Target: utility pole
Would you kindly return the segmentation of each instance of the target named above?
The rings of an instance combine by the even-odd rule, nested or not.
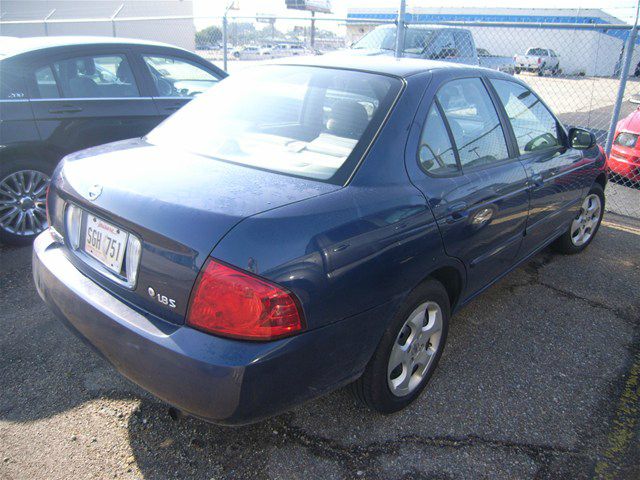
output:
[[[403,56],[404,46],[405,22],[406,0],[400,0],[400,3],[398,11],[397,26],[396,38],[395,55],[398,59]]]
[[[311,19],[310,40],[310,46],[313,50],[314,49],[315,43],[315,11],[311,11]]]

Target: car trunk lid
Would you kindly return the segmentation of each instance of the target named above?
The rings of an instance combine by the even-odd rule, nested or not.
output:
[[[136,286],[131,290],[113,279],[94,262],[88,262],[82,247],[71,256],[79,269],[124,300],[152,314],[175,323],[183,323],[191,289],[202,265],[213,248],[231,228],[243,219],[262,212],[341,188],[335,185],[293,177],[228,163],[170,148],[150,145],[142,140],[134,140],[97,147],[66,158],[52,188],[58,198],[77,205],[90,214],[127,231],[141,239],[142,250]],[[63,220],[60,212],[55,213],[59,229]]]

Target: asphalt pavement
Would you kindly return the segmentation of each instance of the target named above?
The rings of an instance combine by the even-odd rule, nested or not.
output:
[[[454,317],[440,367],[418,403],[392,416],[376,415],[357,404],[346,388],[301,406],[290,412],[252,426],[237,428],[220,427],[189,418],[172,419],[165,405],[126,380],[56,320],[36,294],[31,278],[30,248],[0,248],[0,479],[138,478],[409,479],[492,478],[523,479],[640,478],[640,223],[609,215],[593,244],[579,256],[562,256],[546,250],[493,287]]]

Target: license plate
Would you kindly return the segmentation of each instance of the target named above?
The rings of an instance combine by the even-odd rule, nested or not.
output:
[[[114,273],[120,274],[125,253],[128,236],[127,232],[93,215],[87,215],[84,238],[84,249],[86,253],[98,261]]]

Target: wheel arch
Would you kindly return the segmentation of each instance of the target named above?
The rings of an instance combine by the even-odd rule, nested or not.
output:
[[[445,263],[434,268],[419,282],[418,286],[429,280],[435,280],[442,284],[446,291],[450,300],[451,311],[454,312],[460,302],[466,279],[465,271],[463,265],[452,261],[449,263]]]
[[[606,186],[608,180],[606,172],[603,171],[599,173],[599,174],[594,181],[594,184],[599,184],[602,188],[604,190]]]

